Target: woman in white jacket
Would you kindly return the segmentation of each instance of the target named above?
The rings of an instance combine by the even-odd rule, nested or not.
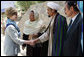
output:
[[[8,19],[7,19],[5,32],[5,36],[4,47],[4,51],[7,57],[8,56],[17,56],[20,51],[20,45],[25,44],[29,44],[29,41],[25,40],[21,40],[20,37],[20,31],[17,25],[16,24],[15,20],[17,19],[17,12],[14,8],[10,7],[11,8],[7,8],[5,13],[6,13]]]

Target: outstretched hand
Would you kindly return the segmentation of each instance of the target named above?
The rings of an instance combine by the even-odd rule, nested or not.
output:
[[[38,37],[37,39],[32,40],[28,40],[24,43],[26,44],[30,44],[29,45],[33,46],[39,41]]]
[[[34,46],[36,44],[35,41],[36,40],[30,40],[30,41],[29,45]]]
[[[34,46],[36,43],[36,41],[34,40],[27,40],[25,43],[29,45]]]

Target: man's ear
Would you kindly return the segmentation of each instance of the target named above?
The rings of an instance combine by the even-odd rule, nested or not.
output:
[[[52,9],[52,12],[54,12],[54,9]]]
[[[55,11],[55,9],[52,9],[53,14]]]
[[[74,11],[74,9],[72,5],[70,8],[71,11]]]

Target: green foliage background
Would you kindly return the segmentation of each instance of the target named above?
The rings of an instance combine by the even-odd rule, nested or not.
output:
[[[16,1],[15,6],[16,4],[17,9],[18,7],[22,8],[23,11],[27,11],[27,10],[30,6],[31,5],[44,2],[46,1]]]

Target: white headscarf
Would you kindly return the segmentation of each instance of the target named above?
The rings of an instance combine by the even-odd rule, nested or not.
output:
[[[60,9],[60,5],[56,3],[52,2],[48,2],[47,5],[49,7],[52,9],[59,10]]]
[[[38,20],[39,19],[39,15],[37,11],[34,11],[34,16],[35,20]]]
[[[34,11],[34,15],[35,21],[31,22],[28,18],[27,22],[26,20],[25,23],[24,31],[22,31],[26,34],[35,34],[39,32],[41,28],[41,26],[43,23],[43,21],[39,19],[39,15],[38,12]]]

